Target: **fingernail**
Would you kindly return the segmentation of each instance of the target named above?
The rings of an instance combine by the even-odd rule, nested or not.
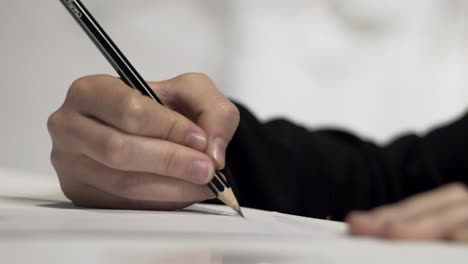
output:
[[[202,161],[195,161],[192,165],[191,171],[191,175],[194,180],[201,183],[207,183],[211,177],[214,173],[214,170],[210,164],[206,162]]]
[[[225,159],[225,153],[227,146],[227,141],[222,138],[216,138],[213,142],[214,145],[213,150],[213,157],[219,164],[220,165],[224,165]]]
[[[191,133],[187,135],[186,140],[186,145],[192,148],[199,150],[205,150],[207,144],[207,140],[205,136],[203,134],[195,133]]]

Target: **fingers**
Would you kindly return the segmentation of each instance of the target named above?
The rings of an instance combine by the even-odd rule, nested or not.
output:
[[[56,149],[62,152],[70,152],[81,153],[110,168],[125,171],[137,171],[173,177],[199,184],[206,184],[212,179],[214,172],[214,164],[210,157],[201,152],[165,140],[129,135],[87,117],[71,112],[61,112],[52,118],[50,128],[54,137],[54,144]]]
[[[389,226],[388,236],[393,238],[408,239],[427,240],[447,238],[454,232],[468,224],[468,199],[441,210],[435,210],[431,213],[425,216],[417,218],[411,221],[405,221],[393,223]]]
[[[379,208],[369,213],[361,213],[355,212],[349,215],[347,219],[351,233],[358,235],[381,237],[401,239],[412,239],[423,240],[448,238],[458,231],[468,226],[468,192],[464,186],[460,184],[451,184],[434,191],[419,195],[402,202],[396,205]]]
[[[175,210],[186,207],[194,203],[192,202],[177,202],[173,201],[167,202],[163,202],[154,200],[134,200],[125,198],[102,191],[90,185],[81,183],[70,182],[65,185],[62,183],[62,189],[65,195],[77,206],[93,208],[114,209],[150,210]]]
[[[223,169],[225,165],[225,161],[226,149],[234,134],[238,126],[240,117],[238,109],[229,101],[221,101],[212,107],[214,110],[209,111],[207,106],[206,110],[201,114],[196,122],[201,127],[206,131],[209,136],[207,147],[207,153],[216,161],[217,169]]]
[[[204,151],[207,144],[207,140],[204,131],[184,116],[161,105],[147,97],[142,95],[138,90],[131,89],[119,79],[111,76],[103,75],[97,75],[79,79],[72,85],[67,96],[67,103],[77,111],[87,116],[90,116],[100,121],[126,133],[136,135],[157,138],[188,146],[197,150]]]
[[[64,191],[75,201],[79,201],[81,205],[91,204],[95,200],[102,201],[103,205],[111,205],[115,202],[132,201],[140,203],[143,201],[152,202],[147,204],[157,205],[159,209],[165,204],[164,208],[175,206],[179,208],[183,204],[191,204],[213,198],[213,193],[205,186],[195,184],[177,179],[147,173],[131,172],[122,171],[109,168],[85,156],[80,156],[73,161],[81,165],[78,169],[66,172],[74,175],[73,185],[63,186]],[[82,185],[81,188],[86,190],[86,193],[92,194],[96,197],[88,197],[83,194],[77,184]]]
[[[431,192],[420,194],[406,200],[394,206],[391,210],[397,212],[399,218],[403,220],[420,216],[426,215],[430,213],[435,211],[444,210],[447,205],[451,204],[455,204],[461,201],[468,199],[468,194],[465,187],[460,184],[449,184],[451,185],[444,186]],[[385,210],[381,212],[377,211],[376,214],[386,214]]]
[[[160,94],[169,107],[183,114],[188,117],[206,132],[208,139],[206,153],[216,161],[216,167],[221,170],[225,164],[225,153],[227,146],[231,140],[238,126],[240,117],[238,109],[218,90],[210,79],[206,75],[200,74],[192,73],[182,75],[170,80],[162,82],[155,82],[151,84],[156,93]]]
[[[160,209],[178,209],[199,201],[214,198],[214,194],[204,185],[212,179],[216,165],[221,169],[224,165],[224,152],[237,127],[239,111],[216,88],[207,76],[196,74],[186,74],[171,80],[159,83],[158,95],[171,109],[160,105],[127,86],[120,80],[111,76],[101,75],[85,77],[74,82],[62,107],[49,118],[48,127],[53,141],[52,163],[58,174],[64,193],[78,205],[109,208]]]

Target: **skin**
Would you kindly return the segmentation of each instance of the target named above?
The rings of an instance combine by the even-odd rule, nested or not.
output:
[[[239,111],[215,86],[207,75],[196,73],[187,73],[169,80],[149,83],[167,107],[162,106],[129,87],[118,78],[107,75],[86,76],[75,81],[71,86],[63,104],[48,120],[48,127],[53,143],[51,160],[59,178],[63,192],[72,202],[79,206],[100,208],[127,209],[175,210],[215,197],[206,185],[212,179],[214,170],[223,168],[225,163],[225,150],[239,124]],[[468,226],[468,190],[463,184],[452,184],[425,194],[421,194],[400,203],[375,209],[369,212],[352,212],[347,219],[350,233],[354,235],[396,239],[443,239],[452,238],[454,234],[464,232]]]
[[[62,190],[67,197],[77,205],[88,207],[168,210],[181,209],[191,204],[216,197],[205,185],[212,179],[215,169],[224,168],[225,150],[239,124],[239,112],[235,106],[217,90],[213,83],[206,75],[190,73],[181,75],[171,80],[149,83],[167,107],[161,106],[139,92],[126,86],[120,79],[106,75],[89,76],[78,79],[71,85],[64,103],[48,120],[48,127],[53,143],[51,160],[59,178]]]
[[[382,238],[393,239],[416,240],[426,240],[447,239],[462,240],[468,243],[468,190],[464,184],[457,183],[447,185],[426,193],[416,195],[410,198],[396,204],[383,206],[375,209],[369,212],[354,212],[348,215],[347,220],[350,233],[356,235]]]

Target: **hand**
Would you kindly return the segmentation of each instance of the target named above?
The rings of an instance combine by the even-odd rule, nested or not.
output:
[[[208,77],[202,74],[191,73],[182,75],[171,80],[149,83],[167,107],[162,106],[139,92],[130,88],[117,78],[105,75],[83,77],[73,83],[62,106],[48,119],[48,126],[53,142],[51,157],[52,163],[57,173],[64,194],[77,205],[89,207],[169,210],[182,208],[194,203],[215,197],[206,185],[212,179],[215,169],[223,169],[226,148],[238,126],[239,113],[236,107],[224,96],[220,93]]]
[[[350,214],[346,220],[349,224],[350,233],[356,235],[396,239],[419,240],[449,239],[466,240],[468,236],[468,189],[462,184],[457,184],[448,185],[426,193],[417,195],[394,205],[380,207],[370,212],[355,212]]]

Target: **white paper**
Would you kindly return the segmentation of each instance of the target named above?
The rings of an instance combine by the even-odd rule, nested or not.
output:
[[[0,263],[110,263],[114,264],[127,263],[162,263],[166,264],[187,263],[229,264],[234,263],[372,263],[465,263],[468,258],[468,246],[439,242],[414,243],[350,237],[346,233],[346,226],[340,223],[244,208],[245,219],[238,216],[225,206],[198,204],[184,210],[171,212],[155,211],[103,210],[77,208],[71,205],[61,193],[56,181],[46,181],[0,170],[0,219]]]
[[[225,236],[246,238],[251,237],[300,237],[319,236],[323,238],[334,236],[343,235],[342,224],[331,224],[327,222],[318,220],[313,221],[309,219],[276,213],[244,208],[245,219],[239,216],[226,206],[198,204],[183,210],[171,212],[154,211],[107,210],[85,209],[75,208],[69,203],[55,203],[39,201],[37,205],[12,208],[3,208],[0,212],[0,237],[20,237],[75,236],[101,237],[106,236],[149,237],[176,236]]]

